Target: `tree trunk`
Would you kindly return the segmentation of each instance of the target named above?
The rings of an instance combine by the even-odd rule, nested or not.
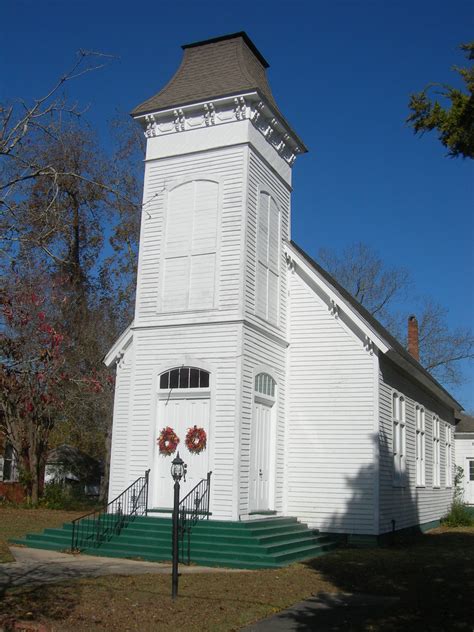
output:
[[[104,469],[104,472],[101,480],[99,498],[100,501],[105,503],[107,501],[110,470],[111,447],[112,433],[112,425],[110,422],[106,433],[105,444]]]
[[[29,449],[30,454],[29,457],[30,473],[29,471],[30,479],[30,501],[33,506],[37,505],[39,500],[39,464],[34,444]]]

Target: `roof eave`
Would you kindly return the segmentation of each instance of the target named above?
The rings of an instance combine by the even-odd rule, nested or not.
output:
[[[420,364],[419,368],[414,364],[410,362],[395,349],[393,347],[384,355],[407,373],[416,379],[422,385],[436,396],[438,400],[439,400],[454,410],[460,411],[464,409],[461,404],[450,395],[448,391],[437,382]]]
[[[273,107],[259,89],[256,87],[247,89],[242,91],[216,95],[208,98],[198,100],[192,100],[158,108],[145,109],[141,110],[137,108],[130,113],[131,117],[138,121],[141,119],[151,115],[165,114],[181,108],[196,106],[197,107],[210,102],[244,96],[250,98],[257,96],[258,100],[262,101],[290,137],[298,148],[300,154],[308,153],[309,150],[297,133],[293,129],[283,115]]]
[[[103,363],[109,368],[114,364],[119,357],[128,347],[130,345],[133,338],[133,321],[122,333],[117,339],[102,360]]]

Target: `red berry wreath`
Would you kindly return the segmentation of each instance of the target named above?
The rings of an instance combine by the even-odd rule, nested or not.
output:
[[[180,441],[179,438],[171,427],[167,427],[163,428],[157,440],[158,445],[160,453],[165,456],[170,456],[175,452],[178,445]]]
[[[207,436],[205,430],[196,426],[188,429],[185,440],[185,443],[188,449],[192,453],[198,454],[206,449],[207,440]]]

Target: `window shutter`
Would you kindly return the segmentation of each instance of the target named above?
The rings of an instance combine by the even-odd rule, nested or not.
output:
[[[218,192],[219,186],[215,181],[197,180],[179,186],[171,191],[168,200],[163,281],[162,304],[163,311],[184,311],[190,309],[210,309],[214,307],[215,299],[215,280],[218,220]]]
[[[170,192],[167,217],[166,236],[166,256],[183,255],[188,254],[190,246],[190,241],[192,225],[193,187],[194,183],[191,182],[178,187]]]
[[[214,306],[215,286],[215,253],[210,254],[194,255],[191,258],[191,270],[189,288],[189,309],[210,309]]]
[[[164,288],[162,304],[164,311],[180,311],[186,309],[188,296],[189,274],[188,270],[189,262],[188,257],[175,257],[173,258],[166,258],[164,266]]]
[[[218,184],[210,181],[195,181],[194,211],[193,224],[192,249],[192,254],[199,254],[203,252],[216,252],[217,230],[218,200]]]
[[[280,215],[276,203],[268,193],[261,192],[259,197],[257,243],[257,270],[256,293],[256,314],[275,324],[278,322],[279,287]]]
[[[261,193],[260,197],[258,225],[258,259],[262,262],[266,264],[268,259],[268,236],[269,214],[269,195],[265,193]]]
[[[267,306],[268,284],[268,272],[265,264],[259,261],[257,270],[256,305],[256,313],[263,318],[267,318]]]
[[[273,323],[276,324],[278,320],[278,299],[279,277],[272,270],[268,270],[268,320]]]
[[[273,199],[270,200],[269,219],[269,248],[268,257],[269,267],[278,275],[279,253],[279,212]]]

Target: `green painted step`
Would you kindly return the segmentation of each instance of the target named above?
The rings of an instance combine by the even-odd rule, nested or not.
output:
[[[223,560],[237,555],[241,560],[250,560],[254,558],[275,558],[284,555],[290,555],[304,548],[319,548],[328,543],[322,542],[315,542],[308,538],[305,540],[294,540],[274,547],[270,549],[266,549],[262,547],[236,546],[221,546],[217,549],[215,546],[212,550],[218,550],[220,556]],[[104,550],[110,548],[132,553],[138,555],[142,553],[157,554],[170,554],[170,544],[148,544],[137,542],[133,543],[127,542],[122,542],[120,537],[111,539],[100,547]],[[192,555],[205,555],[210,551],[210,547],[193,541],[191,547]]]
[[[266,517],[258,520],[243,522],[232,522],[208,520],[202,520],[193,527],[190,537],[191,563],[211,566],[246,568],[277,568],[293,562],[321,555],[333,549],[338,543],[326,535],[322,535],[291,517]],[[171,519],[162,517],[138,517],[118,534],[96,547],[86,547],[81,551],[86,554],[139,559],[154,561],[169,561],[171,557]],[[29,534],[23,538],[12,540],[11,543],[50,550],[68,550],[71,544],[72,524],[66,523],[60,528],[49,528],[38,534]],[[183,549],[187,550],[186,538]],[[84,520],[91,525],[91,521]]]

